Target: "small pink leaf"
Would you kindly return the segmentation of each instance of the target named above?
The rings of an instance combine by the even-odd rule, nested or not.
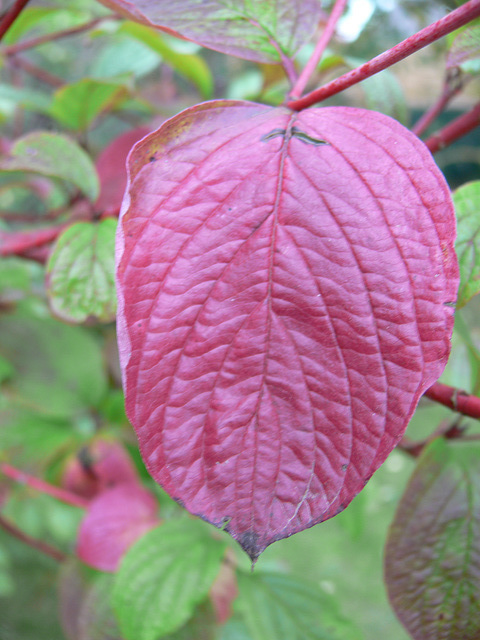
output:
[[[100,493],[90,504],[86,515],[80,525],[77,543],[77,553],[79,558],[91,566],[100,570],[114,572],[123,555],[133,543],[145,533],[159,524],[157,515],[158,505],[153,495],[137,484],[126,483]]]
[[[97,159],[96,163],[96,167],[100,182],[100,193],[95,205],[98,210],[102,212],[118,210],[121,204],[127,181],[126,161],[128,153],[134,144],[141,138],[148,134],[151,131],[146,127],[139,127],[139,128],[128,131],[115,138],[102,152]]]
[[[352,500],[400,439],[422,393],[440,376],[449,353],[458,270],[454,249],[455,223],[449,190],[426,147],[409,131],[385,115],[360,109],[333,107],[296,112],[243,102],[218,101],[187,109],[135,146],[129,158],[129,185],[118,234],[119,343],[128,414],[137,431],[143,456],[153,477],[186,508],[231,533],[254,559],[269,544],[337,514]]]

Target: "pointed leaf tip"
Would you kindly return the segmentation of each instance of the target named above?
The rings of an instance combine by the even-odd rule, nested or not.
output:
[[[455,221],[449,190],[427,149],[414,135],[389,117],[359,109],[332,107],[295,113],[245,102],[218,101],[187,109],[135,146],[129,158],[130,183],[117,235],[118,329],[128,415],[136,429],[144,459],[154,478],[189,510],[230,533],[254,560],[269,544],[335,515],[347,506],[400,439],[422,393],[439,377],[449,354],[454,309],[444,303],[455,300],[459,273],[454,251]]]

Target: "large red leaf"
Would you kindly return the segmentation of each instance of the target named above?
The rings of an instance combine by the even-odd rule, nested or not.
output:
[[[344,107],[313,109],[297,113],[244,102],[218,101],[187,109],[135,146],[129,158],[129,185],[118,234],[119,341],[128,415],[137,431],[144,460],[155,479],[190,511],[229,531],[253,559],[269,544],[337,514],[350,502],[400,439],[422,393],[439,377],[448,356],[458,275],[454,251],[455,219],[447,185],[424,145],[397,122],[379,113]]]

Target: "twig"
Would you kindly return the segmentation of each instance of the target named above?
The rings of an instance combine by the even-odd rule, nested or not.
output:
[[[0,528],[1,528],[14,537],[22,542],[61,563],[67,560],[68,556],[63,552],[47,543],[32,537],[19,529],[19,528],[1,515],[0,516]]]
[[[78,34],[90,30],[106,20],[115,19],[113,20],[119,19],[116,15],[106,16],[93,19],[86,23],[63,30],[50,33],[4,47],[1,49],[1,53],[5,56],[10,56],[52,41]]]
[[[13,66],[17,67],[22,70],[41,81],[53,87],[58,88],[64,85],[65,81],[42,68],[34,64],[20,56],[12,56],[6,60]]]
[[[437,381],[423,394],[428,398],[447,407],[456,412],[466,416],[480,420],[480,397],[471,395],[464,391],[444,384]]]
[[[30,475],[6,463],[0,463],[0,472],[6,476],[21,484],[25,484],[38,491],[51,496],[67,504],[81,508],[86,508],[88,505],[88,501],[81,497],[73,493],[50,484],[40,479]]]
[[[325,27],[311,56],[301,73],[290,94],[290,98],[299,98],[303,92],[310,78],[314,72],[324,52],[334,33],[336,25],[342,14],[348,1],[346,0],[336,0]]]
[[[467,23],[480,16],[480,0],[471,0],[449,14],[366,63],[317,89],[300,99],[288,102],[287,106],[292,110],[299,111],[336,94],[374,75],[396,63]]]
[[[427,445],[434,440],[441,437],[448,439],[469,439],[473,436],[466,436],[464,427],[463,429],[460,424],[461,418],[460,418],[452,424],[448,421],[442,421],[435,431],[426,438],[425,439],[416,441],[404,436],[398,444],[397,448],[402,450],[406,453],[415,458],[419,456]]]
[[[419,136],[429,127],[451,101],[463,88],[467,80],[462,74],[459,69],[452,69],[447,71],[447,76],[440,96],[436,103],[429,109],[422,116],[412,128],[412,132]]]
[[[444,148],[456,140],[465,135],[480,124],[480,101],[468,112],[460,116],[425,140],[425,144],[432,153]]]
[[[0,20],[0,40],[1,40],[10,27],[27,4],[30,0],[16,0],[16,1],[9,11],[4,14]]]

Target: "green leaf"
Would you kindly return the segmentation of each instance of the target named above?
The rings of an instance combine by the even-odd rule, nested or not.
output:
[[[12,117],[17,108],[21,107],[31,111],[42,113],[47,113],[51,103],[51,96],[41,91],[25,87],[17,87],[5,84],[0,84],[0,112],[7,117]]]
[[[204,60],[199,56],[192,54],[179,53],[169,46],[156,30],[141,24],[132,22],[125,22],[118,31],[127,34],[141,42],[161,56],[164,61],[175,70],[178,74],[191,82],[196,86],[203,98],[207,99],[212,97],[214,85],[213,77],[209,68]]]
[[[162,59],[160,55],[149,47],[139,41],[129,37],[110,36],[108,44],[96,58],[93,64],[91,72],[92,77],[97,78],[106,78],[118,76],[125,74],[131,74],[139,78],[149,73],[159,66]]]
[[[70,138],[59,134],[40,131],[31,133],[17,140],[10,151],[10,157],[0,162],[0,169],[11,171],[27,171],[61,179],[70,182],[79,188],[90,200],[95,201],[99,193],[99,182],[95,167],[90,158],[82,148]]]
[[[79,323],[92,319],[104,322],[114,321],[116,310],[116,298],[114,274],[116,220],[109,218],[98,223],[80,222],[72,225],[60,235],[52,251],[47,267],[47,293],[53,314],[64,320]]]
[[[50,318],[34,317],[19,311],[15,313],[0,315],[0,354],[10,362],[17,374],[3,386],[4,393],[15,402],[45,415],[68,418],[84,412],[90,407],[97,407],[106,390],[106,379],[100,350],[93,336],[81,327],[69,326]]]
[[[234,604],[235,609],[244,616],[252,640],[277,640],[284,637],[290,640],[358,640],[362,638],[361,632],[342,616],[334,599],[314,585],[287,575],[272,573],[247,574],[239,571],[238,580],[240,595]]]
[[[447,441],[438,438],[424,450],[399,506],[387,540],[385,560],[385,577],[390,600],[397,615],[414,640],[478,640],[480,634],[480,442]]]
[[[447,69],[458,67],[467,73],[478,74],[480,71],[480,25],[477,21],[468,25],[464,29],[460,30],[452,42],[447,55],[446,64]]]
[[[210,537],[205,527],[200,521],[183,518],[168,521],[145,535],[128,551],[122,562],[113,590],[113,605],[125,640],[155,640],[180,628],[193,614],[196,606],[205,598],[219,570],[225,547],[223,543]]]
[[[128,97],[129,92],[126,86],[117,82],[88,78],[84,78],[80,81],[64,86],[55,92],[53,101],[49,110],[50,115],[63,125],[77,131],[86,131],[98,116],[105,112],[118,107]]]
[[[453,200],[457,217],[457,232],[456,249],[459,261],[460,275],[460,284],[458,293],[457,308],[462,308],[474,296],[480,292],[480,180],[463,185],[453,193]]]
[[[26,7],[16,19],[5,35],[2,44],[11,45],[19,41],[21,37],[31,30],[35,29],[35,36],[46,33],[54,32],[76,26],[85,22],[90,18],[89,14],[85,11],[49,8],[45,7]]]
[[[394,74],[389,71],[382,72],[363,81],[361,86],[365,94],[366,107],[393,117],[406,126],[408,125],[408,110],[404,94],[401,85]]]

